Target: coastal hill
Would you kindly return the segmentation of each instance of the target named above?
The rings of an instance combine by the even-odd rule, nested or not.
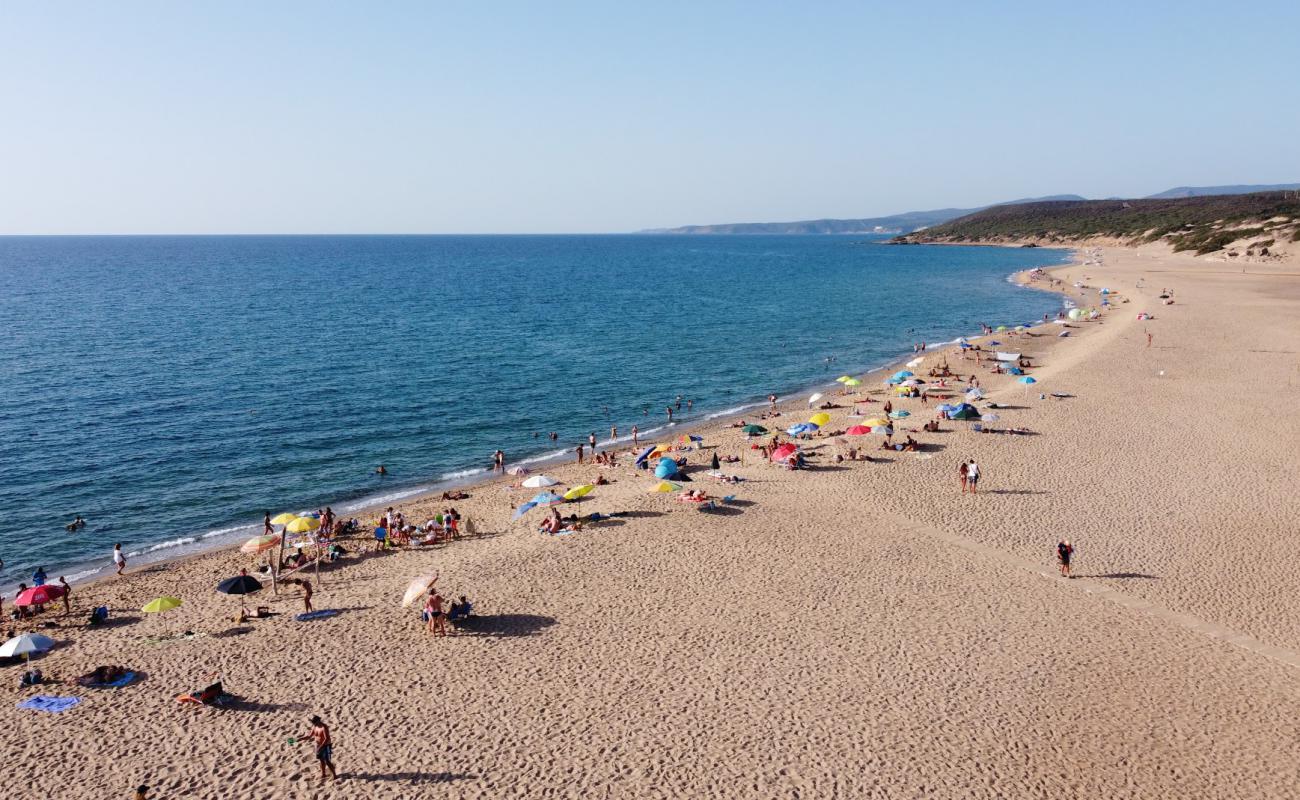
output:
[[[1289,184],[1257,185],[1234,185],[1199,187],[1176,187],[1157,194],[1151,195],[1145,199],[1161,199],[1180,198],[1215,195],[1227,195],[1282,191],[1289,191],[1300,190],[1300,182]]]
[[[692,225],[672,228],[640,230],[645,234],[851,234],[874,233],[904,233],[939,224],[968,215],[989,206],[963,209],[953,208],[908,212],[883,217],[855,219],[822,219],[786,222],[754,223],[734,223],[707,225]],[[1053,196],[1009,201],[1014,204],[1033,202],[1083,200],[1079,195],[1057,195]]]
[[[1295,243],[1300,241],[1300,191],[1276,191],[1268,192],[1155,199],[1036,202],[991,207],[939,225],[893,239],[900,244],[930,243],[1059,244],[1094,242],[1133,245],[1164,241],[1175,251],[1193,250],[1198,256],[1227,249],[1228,256],[1244,255],[1265,258],[1285,250],[1297,250]]]

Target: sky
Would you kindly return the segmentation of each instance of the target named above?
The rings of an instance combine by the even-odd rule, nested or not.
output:
[[[0,0],[0,234],[183,233],[505,233],[616,232],[686,224],[871,216],[1063,193],[1140,197],[1180,185],[1300,182],[1300,3],[1106,2],[744,3],[410,2],[81,2]]]

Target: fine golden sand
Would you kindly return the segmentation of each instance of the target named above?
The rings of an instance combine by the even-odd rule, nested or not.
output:
[[[534,494],[499,481],[471,487],[472,499],[454,503],[485,535],[424,551],[353,555],[324,571],[314,604],[343,612],[332,619],[299,623],[297,588],[256,599],[283,613],[237,626],[230,620],[239,603],[211,589],[251,560],[231,551],[138,570],[75,590],[76,619],[105,601],[123,622],[91,631],[66,622],[46,632],[62,644],[37,663],[63,679],[108,662],[143,669],[145,680],[115,692],[52,685],[39,693],[82,697],[81,705],[58,715],[16,709],[19,667],[0,670],[10,700],[0,704],[0,752],[8,795],[125,799],[142,782],[159,798],[627,797],[1282,798],[1300,794],[1292,731],[1300,712],[1300,549],[1296,549],[1300,429],[1295,408],[1300,381],[1300,266],[1294,263],[1230,264],[1146,249],[1105,248],[1102,265],[1071,265],[1055,272],[1082,305],[1106,285],[1124,297],[1098,322],[1040,327],[999,347],[1031,355],[1038,384],[1027,388],[955,354],[930,353],[920,373],[946,358],[956,372],[978,375],[991,400],[1010,405],[993,427],[1025,426],[1035,435],[980,435],[961,422],[913,434],[926,448],[917,453],[870,451],[879,461],[835,463],[836,443],[820,438],[807,444],[813,469],[791,472],[767,465],[726,422],[700,432],[708,448],[690,457],[699,466],[715,451],[744,458],[723,468],[746,481],[722,487],[695,470],[693,486],[738,498],[714,515],[649,492],[644,472],[568,465],[547,472],[572,486],[604,473],[614,482],[564,512],[626,512],[612,522],[558,538],[535,533],[542,511],[510,525],[510,505]],[[432,570],[446,596],[469,594],[480,617],[472,632],[434,639],[399,601],[410,578]],[[287,741],[306,732],[311,713],[332,724],[340,783],[320,788],[310,748]],[[238,702],[228,709],[180,707],[173,698],[218,670]],[[1077,545],[1074,580],[1057,577],[1053,546],[1064,535]],[[979,496],[959,492],[957,464],[975,457],[983,470]],[[130,611],[162,593],[182,596],[186,605],[158,617]],[[919,400],[893,401],[911,412],[898,438],[932,417]],[[419,522],[447,504],[428,499],[401,508]],[[781,428],[807,417],[803,402],[784,405]],[[873,374],[858,395],[883,399]],[[149,640],[187,630],[204,635],[159,643]],[[1175,290],[1173,306],[1155,299],[1162,286]],[[837,408],[830,429],[853,423]]]

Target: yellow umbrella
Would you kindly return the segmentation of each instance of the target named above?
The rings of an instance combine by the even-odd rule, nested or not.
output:
[[[855,378],[851,378],[843,382],[844,386],[849,387],[855,387],[861,385],[862,381]]]
[[[681,485],[667,481],[660,481],[651,489],[651,493],[671,493],[681,490]]]
[[[596,487],[592,484],[585,484],[572,488],[563,494],[563,498],[567,500],[575,500],[589,494]]]
[[[886,426],[891,424],[890,422],[882,418],[877,417],[865,421],[859,424],[866,426]]]
[[[847,381],[853,379],[848,375],[842,375],[835,380],[838,382],[843,383]]]
[[[281,537],[278,535],[263,535],[246,541],[240,548],[241,553],[256,554],[269,549],[279,544]]]
[[[820,412],[810,417],[808,421],[820,427],[827,425],[831,419],[830,415],[824,412]]]
[[[285,531],[292,533],[302,533],[312,531],[320,528],[321,524],[319,520],[313,517],[299,517],[286,524]]]
[[[182,599],[175,597],[165,596],[154,599],[140,609],[146,613],[159,613],[174,609],[182,605]]]
[[[419,576],[412,580],[403,596],[402,607],[408,607],[421,598],[436,581],[438,577],[437,573]]]
[[[270,522],[274,525],[285,525],[298,518],[296,514],[288,512],[284,512],[272,518]]]

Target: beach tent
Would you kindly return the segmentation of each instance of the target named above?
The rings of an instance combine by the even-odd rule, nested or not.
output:
[[[808,423],[819,427],[827,425],[830,422],[831,418],[829,414],[823,412],[815,414],[809,418]]]
[[[898,419],[905,418],[910,416],[910,412],[906,410],[895,410],[897,411],[890,412],[889,416],[894,419]]]
[[[535,475],[524,480],[521,485],[527,488],[542,488],[557,485],[559,481],[547,475]]]
[[[948,418],[954,420],[965,420],[976,419],[980,417],[980,412],[972,405],[968,403],[962,403],[946,412]]]
[[[663,457],[656,463],[655,472],[656,477],[663,479],[672,478],[678,475],[679,468],[675,460],[669,457]]]
[[[681,485],[665,480],[661,480],[650,489],[650,493],[670,493],[682,490]]]

